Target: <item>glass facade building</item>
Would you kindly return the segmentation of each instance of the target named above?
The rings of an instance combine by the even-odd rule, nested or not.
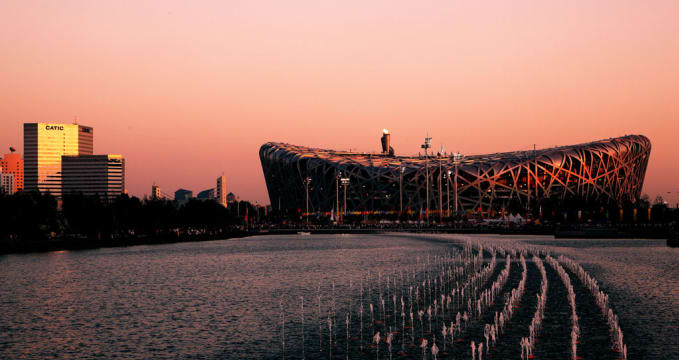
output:
[[[26,191],[33,191],[48,192],[60,199],[62,191],[62,156],[93,155],[93,128],[76,124],[40,123],[25,123],[24,128],[24,185]]]
[[[97,196],[102,199],[106,199],[110,200],[122,195],[125,191],[125,161],[122,155],[109,155],[94,155],[62,156],[61,167],[62,167],[61,176],[63,194],[76,193],[80,193],[86,196]]]

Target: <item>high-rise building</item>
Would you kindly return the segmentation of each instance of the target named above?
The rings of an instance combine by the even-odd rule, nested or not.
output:
[[[5,173],[1,171],[0,172],[0,194],[4,194],[11,195],[15,193],[14,188],[15,190],[15,181],[14,174],[9,173]]]
[[[125,162],[122,155],[94,155],[62,156],[61,165],[62,194],[75,193],[80,193],[86,196],[98,196],[102,199],[106,199],[110,200],[122,195],[125,191]]]
[[[5,156],[0,160],[0,168],[3,173],[9,174],[13,174],[14,180],[13,192],[23,191],[24,187],[24,161],[20,154],[15,153],[11,153],[3,155]]]
[[[226,185],[225,178],[222,174],[222,176],[218,177],[216,181],[215,196],[218,203],[225,207],[227,207],[226,195],[227,195],[226,190]]]
[[[62,191],[61,171],[62,167],[62,156],[87,155],[93,155],[93,128],[76,124],[38,123],[25,123],[24,128],[24,183],[26,191],[32,191],[49,192],[59,198]]]

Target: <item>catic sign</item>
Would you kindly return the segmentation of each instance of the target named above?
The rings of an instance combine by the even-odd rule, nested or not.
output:
[[[45,129],[48,130],[57,130],[62,131],[64,130],[64,126],[50,125],[46,125]]]

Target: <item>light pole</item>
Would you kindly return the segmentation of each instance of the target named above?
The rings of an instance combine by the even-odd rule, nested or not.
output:
[[[423,148],[425,153],[425,164],[426,186],[426,213],[427,223],[429,226],[429,183],[428,160],[428,150],[431,146],[431,139],[433,138],[426,136],[424,144],[421,145],[421,148]]]
[[[530,159],[526,160],[527,192],[527,205],[526,203],[527,211],[528,216],[531,212],[531,189],[530,185],[531,172]],[[536,146],[534,143],[533,156],[535,182],[534,187],[535,185],[535,189],[536,205],[538,200],[537,195],[538,197],[538,184],[537,167],[536,150]]]
[[[451,174],[452,173],[449,169],[447,172],[446,186],[447,190],[447,217],[450,218],[450,186],[449,186]]]
[[[439,215],[440,219],[439,223],[442,223],[443,219],[442,200],[442,161],[441,154],[439,154],[439,175],[438,180],[439,190],[438,188],[439,196]]]
[[[453,157],[455,165],[455,169],[454,188],[454,200],[455,204],[454,208],[456,215],[458,211],[458,184],[459,162],[462,158],[462,155],[458,153],[455,153]]]
[[[309,186],[311,182],[311,177],[309,177],[307,176],[304,181],[305,186],[306,190],[306,217],[307,227],[309,224]]]
[[[339,185],[341,177],[341,171],[337,173],[336,178],[336,200],[335,215],[338,216],[339,216]],[[339,221],[336,222],[339,223]]]
[[[403,165],[401,168],[400,166],[400,179],[399,183],[400,187],[400,214],[402,217],[403,213],[403,185],[402,187],[403,180],[403,176],[406,169]]]
[[[342,218],[344,218],[346,212],[347,202],[347,186],[349,185],[350,179],[349,177],[344,177],[346,178],[341,178],[340,180],[344,188],[344,206],[342,212]]]

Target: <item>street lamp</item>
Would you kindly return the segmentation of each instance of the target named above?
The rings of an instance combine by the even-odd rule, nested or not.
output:
[[[428,160],[428,150],[431,146],[431,142],[432,138],[427,136],[426,138],[425,136],[425,142],[420,147],[424,149],[425,157],[425,164],[426,186],[426,213],[427,223],[429,226],[429,183]]]
[[[306,220],[308,226],[309,224],[309,186],[311,182],[312,178],[307,176],[304,181],[305,186],[306,190]]]
[[[340,180],[344,188],[344,207],[342,211],[342,217],[344,217],[346,212],[347,204],[347,186],[349,185],[350,179],[349,177],[344,177],[346,178],[341,178]]]

